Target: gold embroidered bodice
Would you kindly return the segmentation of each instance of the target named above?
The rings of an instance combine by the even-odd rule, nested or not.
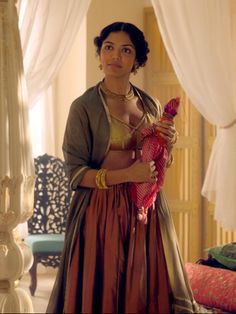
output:
[[[138,124],[134,126],[125,122],[118,118],[110,114],[111,133],[110,134],[110,146],[109,150],[135,150],[140,148],[141,146],[141,132],[142,128],[146,127],[151,124],[155,122],[155,117],[154,117],[147,113],[145,113],[142,117]]]
[[[110,125],[110,133],[109,150],[132,150],[136,151],[141,149],[141,130],[146,127],[147,127],[156,122],[156,117],[147,112],[145,112],[137,125],[135,126],[124,121],[114,116],[110,113],[100,88],[99,91]],[[139,94],[139,97],[143,105],[143,101]]]

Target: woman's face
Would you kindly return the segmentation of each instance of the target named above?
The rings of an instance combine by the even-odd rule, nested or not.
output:
[[[129,35],[125,32],[122,31],[118,32],[111,32],[108,36],[104,41],[101,48],[100,55],[100,59],[104,72],[106,76],[125,77],[129,76],[135,63],[136,57],[136,53],[134,45],[131,41]]]

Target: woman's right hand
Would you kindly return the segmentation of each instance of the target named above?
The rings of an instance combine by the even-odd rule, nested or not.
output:
[[[158,174],[156,170],[155,162],[153,161],[148,162],[144,162],[140,160],[136,160],[131,166],[127,168],[127,175],[129,178],[129,182],[156,182],[157,178],[157,174]]]

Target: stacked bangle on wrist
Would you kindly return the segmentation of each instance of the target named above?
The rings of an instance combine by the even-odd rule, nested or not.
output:
[[[108,170],[103,168],[99,170],[98,171],[96,175],[95,182],[96,180],[96,185],[98,189],[108,189],[108,187],[106,183],[106,175]]]
[[[169,158],[169,159],[166,164],[166,168],[169,168],[172,164],[174,162],[174,158],[172,154],[171,154]]]
[[[177,141],[179,137],[179,133],[176,131],[173,141],[172,140],[172,145],[176,144]]]

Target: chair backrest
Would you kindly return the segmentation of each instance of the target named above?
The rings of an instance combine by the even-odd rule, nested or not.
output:
[[[34,194],[34,212],[32,216],[28,221],[29,234],[65,233],[67,215],[72,193],[69,186],[69,182],[64,162],[59,158],[44,154],[34,159],[36,178]]]

